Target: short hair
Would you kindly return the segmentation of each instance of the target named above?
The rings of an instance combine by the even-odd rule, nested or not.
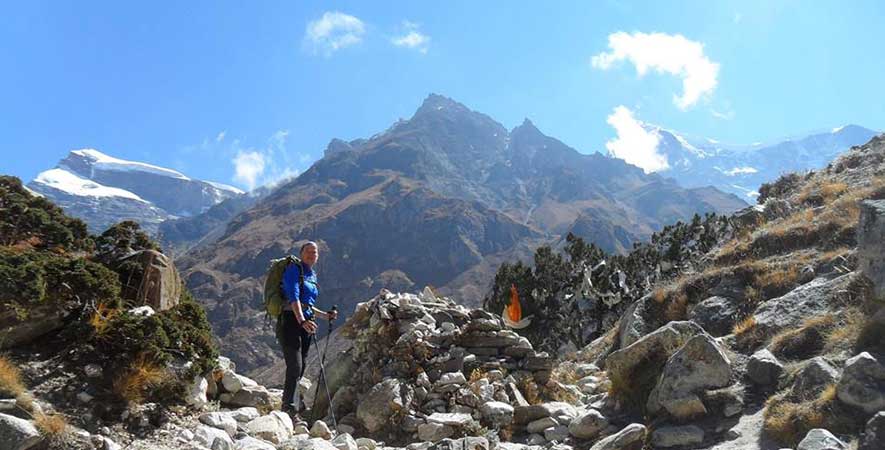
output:
[[[316,242],[312,241],[307,241],[300,247],[299,254],[303,254],[304,250],[309,246],[313,246],[317,248],[318,250],[318,245]]]

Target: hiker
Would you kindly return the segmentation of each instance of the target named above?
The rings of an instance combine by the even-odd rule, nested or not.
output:
[[[318,317],[331,321],[337,319],[337,311],[325,312],[314,307],[318,294],[316,273],[312,269],[318,259],[318,245],[311,240],[300,247],[300,264],[291,264],[285,269],[282,279],[282,290],[286,303],[283,308],[278,336],[283,352],[286,364],[286,371],[281,410],[291,414],[301,409],[293,405],[295,392],[298,383],[305,370],[309,349],[318,327],[314,319]]]

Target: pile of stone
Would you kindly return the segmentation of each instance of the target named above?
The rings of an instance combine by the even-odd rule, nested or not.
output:
[[[228,358],[221,356],[218,360],[217,368],[210,374],[203,376],[198,376],[194,379],[188,394],[187,403],[201,408],[211,401],[217,401],[224,406],[233,407],[253,407],[270,408],[280,404],[281,391],[276,389],[268,389],[249,378],[235,372],[236,365]]]

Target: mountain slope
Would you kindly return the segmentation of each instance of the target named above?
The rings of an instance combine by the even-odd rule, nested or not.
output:
[[[263,276],[269,260],[295,251],[305,238],[320,242],[319,270],[323,307],[336,304],[348,315],[357,300],[375,294],[381,287],[403,291],[433,285],[452,293],[478,293],[487,288],[498,262],[510,255],[527,255],[540,244],[568,230],[580,216],[589,214],[622,228],[619,244],[603,242],[604,247],[619,251],[628,246],[624,236],[644,238],[673,218],[687,218],[697,212],[730,211],[745,205],[738,197],[713,191],[701,193],[680,188],[676,183],[603,155],[585,155],[542,133],[528,121],[510,132],[491,118],[444,97],[431,94],[409,120],[400,121],[382,133],[365,140],[332,141],[323,158],[295,180],[284,184],[232,219],[218,237],[189,251],[179,262],[189,286],[208,307],[210,318],[227,351],[247,371],[270,364],[275,358],[273,337],[259,328]],[[609,234],[597,233],[604,240]]]
[[[28,188],[48,198],[59,205],[68,213],[84,220],[93,232],[103,231],[111,225],[124,220],[136,220],[148,233],[155,234],[159,223],[167,219],[180,216],[193,216],[226,199],[242,195],[242,191],[222,184],[192,179],[176,171],[140,162],[122,160],[92,149],[73,150],[55,168],[42,172],[28,184]]]

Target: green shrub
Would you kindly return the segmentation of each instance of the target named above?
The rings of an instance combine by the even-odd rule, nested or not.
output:
[[[13,245],[24,242],[33,247],[66,251],[88,250],[94,245],[84,222],[68,216],[58,207],[45,198],[37,196],[26,190],[18,178],[9,176],[0,176],[0,245]]]

